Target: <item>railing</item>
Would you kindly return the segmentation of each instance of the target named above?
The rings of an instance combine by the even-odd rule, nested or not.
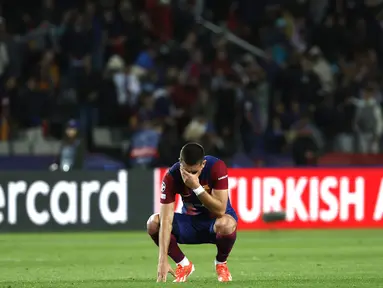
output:
[[[226,39],[231,42],[235,44],[245,50],[249,52],[258,57],[265,58],[265,52],[261,49],[251,44],[239,37],[232,33],[226,29],[220,27],[206,20],[199,16],[196,16],[196,22],[215,34],[218,34],[225,35]]]

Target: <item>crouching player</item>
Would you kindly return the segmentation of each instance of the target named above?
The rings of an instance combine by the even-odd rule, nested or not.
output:
[[[177,244],[215,244],[217,248],[217,253],[215,261],[215,267],[219,282],[230,282],[232,278],[227,266],[227,259],[231,251],[236,239],[237,216],[230,203],[228,195],[228,179],[227,168],[224,162],[212,156],[205,156],[203,147],[196,143],[188,143],[181,149],[179,162],[173,165],[163,179],[161,190],[161,206],[160,213],[152,215],[147,222],[148,233],[159,248],[159,257],[157,282],[165,282],[168,273],[174,274],[175,278],[174,282],[185,282],[195,269],[193,264],[182,252]],[[177,193],[181,195],[183,203],[182,213],[174,213],[175,199]],[[168,262],[168,254],[177,265],[175,274]]]

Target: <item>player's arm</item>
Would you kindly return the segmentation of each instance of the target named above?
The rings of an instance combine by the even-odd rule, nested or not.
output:
[[[172,228],[172,224],[174,215],[174,207],[175,197],[176,193],[175,193],[173,177],[170,173],[167,173],[164,178],[162,183],[161,192],[161,196],[160,200],[161,204],[159,217],[160,217],[159,242],[159,261],[163,261],[163,260],[167,259],[168,254],[168,250]]]
[[[218,217],[220,217],[224,215],[226,211],[227,202],[228,196],[228,190],[221,190],[213,189],[211,195],[207,193],[203,193],[198,196],[201,202],[207,209]]]
[[[191,188],[198,197],[201,202],[207,209],[218,217],[225,215],[227,205],[228,197],[228,178],[227,167],[223,161],[219,160],[212,166],[211,174],[213,185],[211,194],[207,193],[204,189],[200,184],[197,176],[189,173],[182,169],[181,174],[184,179],[185,183]]]
[[[213,186],[211,195],[208,193],[204,193],[200,194],[199,198],[206,208],[210,211],[218,216],[222,216],[225,214],[227,205],[228,197],[228,174],[226,165],[223,161],[219,160],[213,166],[211,171],[211,175]]]
[[[168,254],[168,249],[170,242],[170,238],[172,229],[172,225],[174,214],[174,202],[167,204],[161,204],[160,213],[160,219],[159,240],[159,261],[161,261],[167,258]]]

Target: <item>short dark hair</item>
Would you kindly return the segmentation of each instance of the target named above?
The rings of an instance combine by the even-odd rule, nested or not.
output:
[[[180,160],[191,166],[194,165],[202,163],[204,159],[205,153],[204,149],[201,144],[195,143],[188,143],[182,147],[180,155]]]

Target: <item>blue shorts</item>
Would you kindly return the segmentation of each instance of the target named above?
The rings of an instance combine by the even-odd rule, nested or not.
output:
[[[176,213],[174,214],[172,234],[176,237],[178,244],[216,244],[216,235],[214,231],[214,226],[216,219],[208,217],[205,215],[192,215]],[[228,211],[226,214],[230,215],[238,222],[237,216],[235,212]]]

